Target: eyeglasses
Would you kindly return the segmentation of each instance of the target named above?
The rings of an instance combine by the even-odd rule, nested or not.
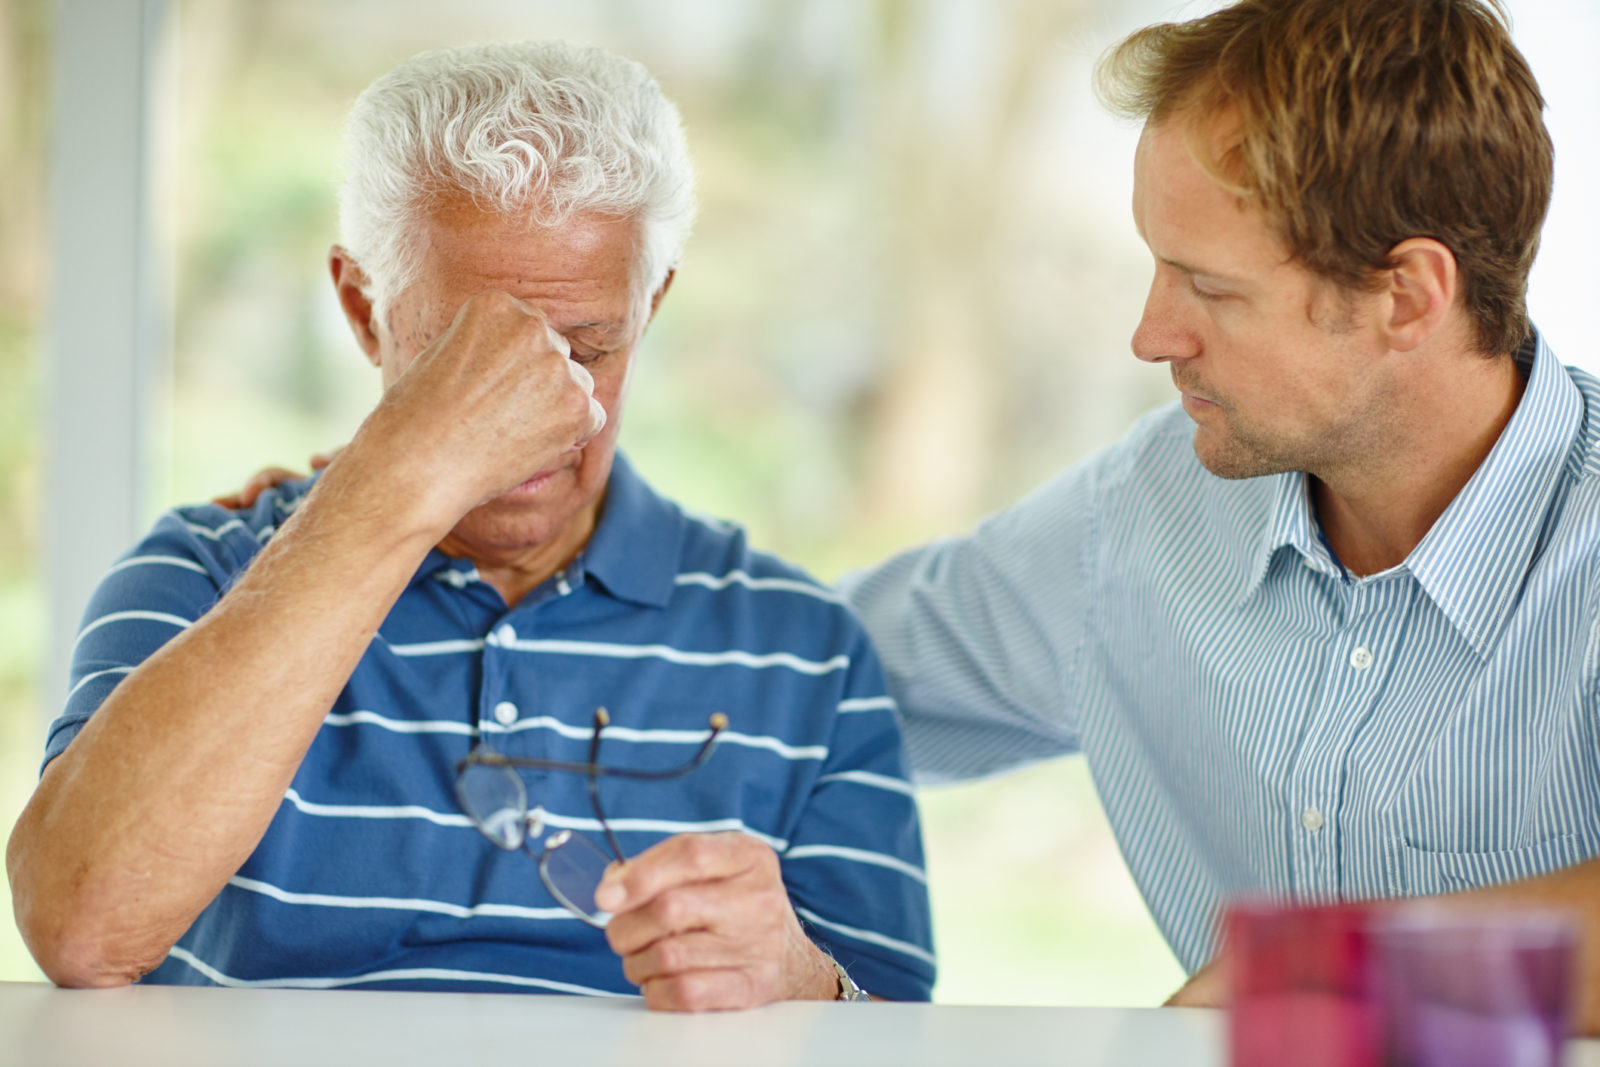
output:
[[[538,862],[539,877],[554,899],[591,926],[605,927],[611,915],[595,906],[594,893],[611,861],[623,862],[623,852],[603,812],[599,794],[599,778],[616,777],[642,781],[663,781],[687,775],[705,763],[728,719],[721,712],[709,716],[709,733],[691,759],[678,766],[655,772],[602,765],[598,760],[602,730],[610,721],[605,708],[595,710],[587,762],[505,756],[480,741],[456,766],[456,791],[459,804],[478,829],[495,845],[510,852],[524,847]],[[530,845],[544,834],[545,822],[542,808],[530,810],[527,789],[517,768],[584,774],[590,799],[606,846],[567,828],[550,835],[538,853]]]

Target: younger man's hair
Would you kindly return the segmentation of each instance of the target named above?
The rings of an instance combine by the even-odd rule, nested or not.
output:
[[[1508,19],[1496,0],[1243,0],[1206,17],[1140,29],[1106,54],[1096,71],[1100,97],[1114,113],[1156,124],[1176,116],[1237,122],[1237,135],[1198,159],[1219,181],[1262,210],[1296,260],[1317,274],[1349,289],[1372,289],[1396,245],[1411,237],[1434,237],[1456,257],[1464,307],[1475,322],[1477,347],[1487,355],[1515,351],[1530,331],[1524,295],[1552,188],[1553,150],[1542,116],[1544,102],[1527,62],[1511,40]],[[1202,120],[1196,134],[1213,132]]]

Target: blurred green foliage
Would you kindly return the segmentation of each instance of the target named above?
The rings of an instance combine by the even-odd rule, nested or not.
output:
[[[5,195],[0,198],[0,828],[8,830],[31,788],[37,769],[43,724],[38,708],[37,673],[43,650],[44,601],[38,571],[41,367],[38,351],[43,289],[43,190],[44,94],[48,33],[46,0],[10,0],[0,7],[0,173],[5,174]],[[32,978],[38,974],[9,921],[0,920],[0,978]],[[11,914],[7,885],[0,881],[0,914]]]

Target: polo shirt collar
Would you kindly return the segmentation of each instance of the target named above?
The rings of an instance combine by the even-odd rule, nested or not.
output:
[[[645,606],[666,607],[674,592],[687,520],[680,509],[659,495],[641,478],[621,451],[615,453],[599,523],[581,557],[584,570],[613,596]]]
[[[591,576],[615,598],[650,607],[665,607],[675,590],[679,559],[687,521],[681,510],[654,491],[637,473],[621,451],[615,452],[597,527],[570,571]],[[459,588],[480,579],[472,560],[451,556],[435,548],[430,551],[408,585],[413,586],[430,577]]]
[[[1508,616],[1535,548],[1545,515],[1580,428],[1583,407],[1581,394],[1536,331],[1514,357],[1527,380],[1523,398],[1485,460],[1401,566],[1409,571],[1460,634],[1483,657],[1487,657]],[[1312,568],[1335,576],[1344,573],[1323,540],[1311,506],[1308,476],[1300,472],[1276,475],[1267,523],[1239,602],[1246,602],[1262,584],[1275,552],[1291,545]]]

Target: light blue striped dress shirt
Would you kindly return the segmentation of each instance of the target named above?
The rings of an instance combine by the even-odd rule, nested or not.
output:
[[[1218,909],[1233,894],[1266,894],[1309,902],[1442,893],[1534,875],[1600,853],[1600,579],[1600,382],[1558,362],[1539,338],[1516,355],[1528,384],[1519,406],[1488,458],[1403,564],[1367,578],[1347,577],[1322,540],[1301,473],[1227,482],[1206,472],[1192,452],[1193,424],[1176,404],[1145,417],[1123,441],[1071,469],[967,535],[908,552],[845,584],[878,646],[903,716],[914,770],[922,782],[980,776],[1061,754],[1083,751],[1124,856],[1156,920],[1184,966],[1194,970],[1215,952]]]
[[[607,819],[630,856],[677,833],[737,830],[776,850],[785,887],[809,935],[842,962],[862,987],[891,999],[926,1000],[935,975],[918,819],[885,682],[864,631],[831,591],[747,544],[740,529],[687,515],[654,492],[618,454],[595,535],[574,562],[510,608],[468,561],[431,552],[387,617],[314,739],[275,817],[252,854],[146,981],[157,983],[636,994],[601,931],[581,923],[546,892],[529,857],[490,846],[457,805],[453,767],[481,737],[509,756],[585,761],[595,706],[610,709],[600,761],[646,771],[676,766],[705,738],[710,712],[726,712],[730,725],[704,767],[671,782],[601,779]],[[106,576],[89,607],[73,658],[73,690],[47,741],[46,761],[60,755],[124,676],[214,604],[310,490],[310,482],[289,482],[237,515],[210,505],[171,512]],[[599,835],[583,776],[526,770],[529,802],[543,809],[548,827]]]

